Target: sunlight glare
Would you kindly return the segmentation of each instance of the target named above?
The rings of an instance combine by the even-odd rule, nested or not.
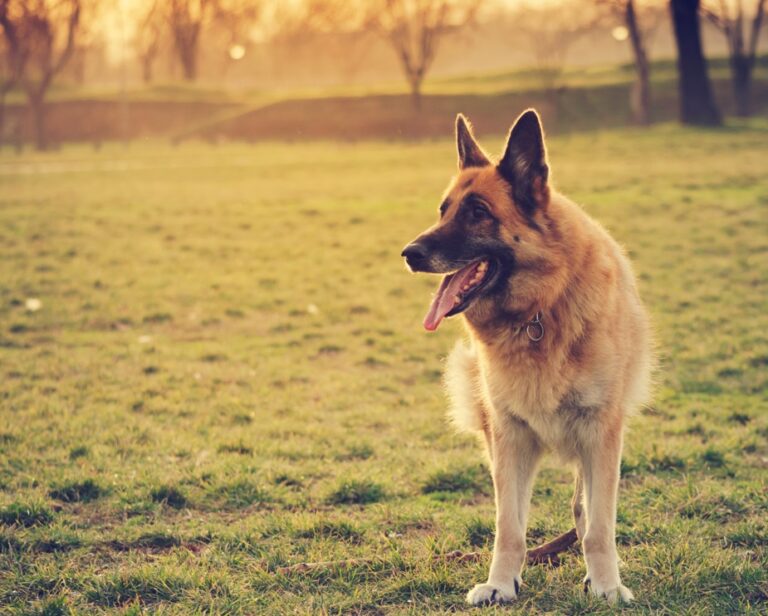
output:
[[[229,49],[229,55],[231,59],[235,60],[239,60],[243,58],[246,54],[246,50],[244,46],[239,44],[234,44]]]
[[[613,37],[616,41],[622,42],[627,40],[629,36],[629,30],[624,26],[618,26],[613,28],[611,33]]]

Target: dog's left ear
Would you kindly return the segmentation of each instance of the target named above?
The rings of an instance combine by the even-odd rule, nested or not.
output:
[[[546,204],[549,198],[547,158],[542,127],[538,113],[533,108],[521,113],[511,130],[503,157],[498,166],[499,172],[513,186],[513,195],[516,202],[527,214],[532,215],[535,209]]]
[[[490,161],[481,148],[474,139],[469,123],[462,114],[458,114],[456,120],[456,133],[458,156],[458,165],[460,170],[471,167],[482,167],[490,164]]]

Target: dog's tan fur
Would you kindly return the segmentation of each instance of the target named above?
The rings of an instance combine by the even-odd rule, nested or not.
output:
[[[538,206],[527,224],[496,164],[462,167],[446,193],[451,206],[435,228],[448,224],[467,190],[482,196],[500,222],[499,235],[514,250],[518,266],[506,296],[481,296],[462,314],[469,341],[457,345],[447,361],[445,380],[452,403],[452,415],[457,426],[479,433],[486,444],[495,489],[497,529],[489,579],[469,592],[467,600],[474,604],[511,600],[517,597],[525,555],[526,521],[534,476],[541,456],[548,450],[575,467],[576,485],[572,507],[587,566],[586,580],[592,592],[613,601],[632,599],[632,593],[621,584],[615,542],[615,519],[623,430],[628,413],[647,400],[652,361],[649,325],[627,256],[607,232],[578,206],[554,190],[545,172],[532,186]],[[524,323],[540,311],[545,335],[537,342],[526,334]],[[484,155],[467,129],[459,149],[476,147],[475,156]]]

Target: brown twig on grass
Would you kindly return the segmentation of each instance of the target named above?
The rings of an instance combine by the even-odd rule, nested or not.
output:
[[[548,564],[552,566],[557,566],[561,563],[558,554],[566,550],[577,541],[576,528],[572,529],[554,539],[527,552],[527,561],[529,565],[542,564]],[[317,570],[330,569],[363,565],[370,565],[378,560],[361,558],[335,561],[306,562],[278,568],[276,573],[284,575],[309,572]],[[434,556],[433,561],[470,562],[476,562],[482,558],[483,554],[479,552],[463,552],[458,550]]]
[[[529,565],[540,564],[549,564],[556,567],[560,564],[559,553],[563,552],[573,545],[578,539],[576,529],[573,528],[554,539],[527,552],[527,561]]]

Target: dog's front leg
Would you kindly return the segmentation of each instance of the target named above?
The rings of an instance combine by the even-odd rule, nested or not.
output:
[[[541,451],[541,447],[535,435],[526,424],[518,421],[503,420],[502,425],[494,425],[490,431],[491,469],[495,493],[496,511],[496,533],[492,560],[488,581],[475,586],[467,595],[467,603],[478,605],[511,601],[517,597],[521,582],[521,571],[526,558],[526,525],[533,480]]]
[[[586,532],[583,537],[582,543],[587,569],[585,581],[585,589],[598,596],[604,597],[611,603],[616,603],[619,599],[628,602],[634,598],[631,591],[621,584],[618,567],[618,557],[615,538],[615,526],[622,440],[621,419],[617,418],[609,427],[600,428],[590,442],[583,444],[582,463],[587,519]]]

